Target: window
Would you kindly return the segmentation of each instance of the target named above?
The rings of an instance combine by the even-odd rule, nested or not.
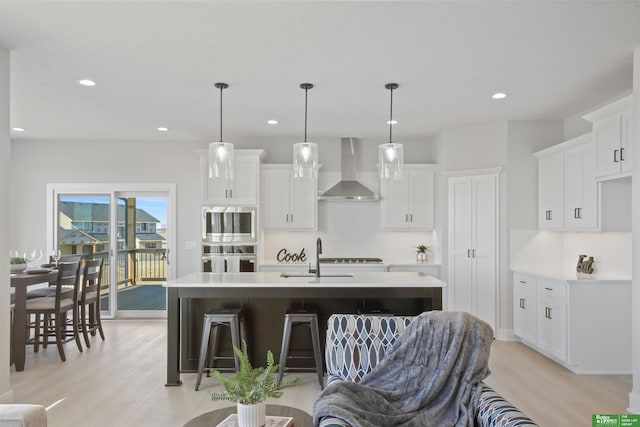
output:
[[[146,246],[146,248],[151,249],[156,249],[157,247],[157,243],[147,243]]]

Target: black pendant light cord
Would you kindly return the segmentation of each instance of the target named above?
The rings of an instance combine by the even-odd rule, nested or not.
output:
[[[393,115],[393,90],[398,88],[399,85],[396,83],[389,83],[385,85],[385,88],[390,90],[390,105],[389,134],[389,143],[392,143],[392,137]]]
[[[307,108],[308,102],[307,104],[308,90],[312,88],[313,88],[313,84],[309,83],[302,83],[299,87],[305,90],[305,115],[304,136],[304,142],[307,142]]]
[[[307,142],[307,104],[308,106],[307,100],[308,92],[308,88],[305,87],[305,117],[304,136],[304,142]]]
[[[223,142],[222,135],[222,93],[223,89],[229,88],[227,83],[215,83],[215,87],[220,89],[220,138],[219,142]]]
[[[392,140],[392,132],[393,118],[392,120],[393,114],[393,88],[391,88],[390,91],[390,113],[389,128],[390,126],[389,133],[390,134],[389,141],[391,144]]]

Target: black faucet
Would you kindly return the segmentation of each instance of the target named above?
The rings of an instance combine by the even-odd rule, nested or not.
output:
[[[321,238],[317,238],[316,245],[316,268],[314,269],[309,269],[309,273],[315,273],[315,277],[319,278],[320,276],[320,254],[322,254],[322,243]]]

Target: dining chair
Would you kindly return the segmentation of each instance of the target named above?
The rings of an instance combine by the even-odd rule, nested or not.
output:
[[[35,321],[31,326],[34,330],[34,337],[29,339],[26,343],[34,345],[34,352],[37,352],[40,344],[44,347],[48,344],[56,344],[62,361],[66,361],[63,344],[74,339],[80,352],[83,351],[80,340],[78,328],[78,309],[77,311],[79,288],[80,262],[75,262],[59,264],[54,296],[31,299],[26,301],[26,312],[28,316],[35,315]],[[67,314],[70,310],[72,314],[72,320],[67,322]],[[50,341],[50,335],[54,335],[56,340]]]
[[[89,334],[94,335],[98,331],[104,342],[105,338],[101,322],[100,309],[101,276],[104,259],[86,260],[84,266],[81,283],[79,300],[80,320],[81,324],[79,325],[83,334],[86,347],[90,348]]]
[[[50,297],[55,295],[55,282],[50,282],[49,285],[50,286],[38,288],[27,291],[27,299],[30,299],[44,297]],[[58,262],[59,263],[81,262],[83,256],[75,254],[70,254],[66,255],[62,255]],[[54,265],[55,261],[50,257],[49,259],[50,265]]]

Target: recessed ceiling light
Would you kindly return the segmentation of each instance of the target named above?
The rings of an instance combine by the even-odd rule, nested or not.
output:
[[[80,79],[82,80],[78,80],[78,84],[89,87],[96,86],[97,83],[95,81],[88,79]]]
[[[169,130],[169,128],[165,127],[158,127],[157,130],[161,132],[168,132]]]
[[[493,99],[503,99],[507,97],[507,94],[503,92],[496,92],[498,93],[494,93],[492,96]]]
[[[389,120],[391,121],[387,121],[386,123],[392,125],[398,124],[398,121],[396,120]]]
[[[274,125],[278,124],[278,121],[274,119],[271,119],[266,122],[270,125]]]
[[[18,127],[13,127],[13,129],[12,127],[13,131],[20,132],[24,132],[25,130],[24,128]]]

